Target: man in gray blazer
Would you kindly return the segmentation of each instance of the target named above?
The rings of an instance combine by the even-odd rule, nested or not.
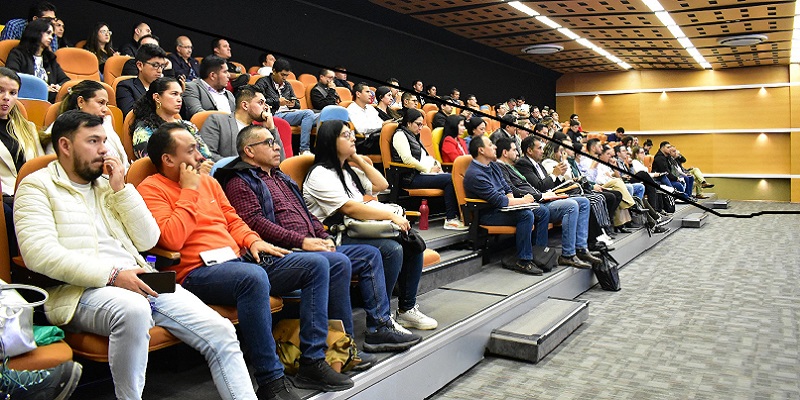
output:
[[[274,123],[270,108],[267,104],[263,93],[253,86],[246,85],[238,89],[236,100],[236,106],[234,112],[230,114],[213,114],[208,117],[199,132],[200,135],[206,143],[211,153],[211,157],[215,162],[225,157],[238,156],[237,141],[237,136],[240,130],[254,122],[258,122],[271,131],[276,143],[280,145],[281,160],[285,159],[285,155],[280,137]]]
[[[234,96],[226,88],[229,81],[229,75],[225,60],[216,56],[209,56],[204,58],[200,65],[200,79],[187,83],[183,95],[183,102],[182,115],[184,119],[190,119],[195,114],[202,111],[209,111],[216,110],[220,111],[231,112],[235,109]]]

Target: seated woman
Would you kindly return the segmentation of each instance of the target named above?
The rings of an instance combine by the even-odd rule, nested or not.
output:
[[[177,80],[171,77],[161,77],[151,83],[146,93],[135,104],[133,110],[135,117],[131,130],[134,152],[134,160],[147,156],[147,144],[150,137],[157,128],[166,122],[177,122],[182,123],[197,141],[200,153],[207,159],[211,159],[211,153],[199,134],[196,126],[190,122],[181,120],[178,114],[181,108],[183,88]]]
[[[459,115],[449,115],[446,120],[443,130],[443,137],[439,144],[442,162],[447,163],[453,163],[458,156],[469,154],[467,145],[465,141],[461,136],[465,130],[464,118]]]
[[[19,76],[13,70],[0,66],[0,180],[2,188],[4,210],[9,243],[10,256],[16,256],[18,249],[15,232],[13,226],[13,199],[18,172],[26,161],[44,154],[36,128],[33,124],[24,118],[17,104],[17,97],[21,84]]]
[[[101,80],[104,69],[104,64],[109,57],[120,54],[113,49],[111,37],[112,33],[107,24],[103,22],[99,22],[94,27],[84,47],[84,49],[93,53],[97,57],[98,61],[99,70],[101,74]]]
[[[487,125],[485,121],[480,117],[465,117],[466,119],[465,128],[466,126],[467,135],[465,139],[466,144],[469,145],[469,142],[476,136],[482,136],[486,133]]]
[[[392,108],[392,104],[395,102],[390,88],[386,86],[381,86],[376,89],[376,99],[377,103],[376,108],[382,121],[399,119],[401,117],[396,109]]]
[[[444,224],[444,229],[457,230],[464,230],[469,229],[459,220],[459,211],[452,180],[451,174],[443,172],[440,164],[431,156],[426,151],[419,138],[420,130],[424,124],[424,119],[421,112],[416,109],[408,109],[392,138],[391,158],[393,162],[403,163],[412,166],[414,170],[401,172],[401,187],[414,189],[425,188],[443,189],[446,212],[446,218]]]
[[[317,142],[314,164],[309,173],[303,186],[303,195],[310,212],[321,221],[338,214],[365,220],[391,220],[404,230],[410,229],[410,224],[406,218],[380,208],[373,207],[363,202],[364,194],[372,195],[388,188],[388,182],[376,169],[367,163],[356,153],[355,136],[341,120],[324,121],[317,130]],[[371,244],[379,249],[383,258],[386,287],[390,297],[395,284],[399,283],[399,293],[398,311],[394,318],[403,327],[421,329],[434,329],[439,325],[436,320],[425,315],[420,311],[416,299],[423,263],[423,256],[421,252],[404,251],[400,243],[393,239],[353,239],[344,234],[342,238],[342,244]],[[354,169],[350,166],[349,161],[354,163],[359,167]]]
[[[126,171],[130,164],[119,135],[114,129],[113,124],[112,117],[108,107],[108,94],[105,89],[99,82],[91,80],[84,80],[72,87],[67,95],[62,101],[58,111],[58,115],[70,110],[79,110],[94,115],[102,117],[104,121],[103,126],[107,136],[106,147],[109,155],[119,158]],[[53,153],[52,143],[49,144],[46,153]],[[45,133],[50,134],[52,128],[52,124],[46,128]]]
[[[51,50],[50,45],[54,38],[53,27],[49,19],[41,18],[29,22],[23,32],[19,44],[9,53],[5,66],[17,72],[35,76],[41,79],[49,85],[49,94],[48,99],[52,104],[62,84],[69,80],[69,77],[65,74],[56,60],[56,56]]]

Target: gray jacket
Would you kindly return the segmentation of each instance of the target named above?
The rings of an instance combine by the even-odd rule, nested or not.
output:
[[[225,157],[234,156],[238,155],[236,145],[239,129],[235,118],[235,114],[212,114],[207,118],[199,132],[200,135],[210,150],[212,160],[217,161]],[[275,129],[271,129],[270,131],[280,147],[281,160],[285,159],[285,155],[279,132]]]

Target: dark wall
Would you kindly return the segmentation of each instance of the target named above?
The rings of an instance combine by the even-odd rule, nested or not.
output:
[[[354,75],[360,74],[377,79],[398,78],[403,86],[409,86],[414,78],[436,85],[441,94],[457,86],[463,95],[474,92],[481,103],[491,103],[524,94],[530,104],[555,104],[555,84],[558,74],[495,49],[475,43],[447,31],[373,4],[365,0],[331,1],[316,0],[254,1],[229,0],[225,2],[143,0],[131,1],[50,0],[59,7],[58,15],[66,23],[66,36],[74,42],[85,39],[95,22],[101,20],[109,24],[114,33],[112,39],[117,48],[130,39],[131,27],[139,19],[149,23],[167,51],[174,51],[174,38],[185,33],[194,41],[194,55],[204,56],[210,53],[210,40],[217,35],[231,39],[234,60],[249,66],[256,65],[259,54],[265,49],[289,56],[296,74],[307,72],[316,74],[319,68],[314,63],[329,66],[341,64],[347,67],[352,81],[366,80]],[[0,12],[0,21],[25,16],[32,1],[5,1]]]

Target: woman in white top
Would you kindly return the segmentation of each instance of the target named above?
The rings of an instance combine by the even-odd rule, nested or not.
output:
[[[373,167],[356,154],[355,135],[341,120],[324,121],[317,130],[317,143],[314,163],[303,185],[303,195],[310,212],[321,221],[328,220],[343,215],[362,220],[391,220],[406,232],[410,227],[409,221],[404,217],[381,208],[372,207],[363,202],[363,196],[375,194],[389,187],[386,179]],[[353,239],[344,234],[342,240],[342,244],[372,244],[380,250],[383,260],[387,291],[390,297],[395,284],[399,284],[399,293],[398,312],[395,317],[399,325],[421,329],[434,329],[438,325],[437,321],[421,313],[415,299],[421,275],[423,260],[422,252],[404,251],[400,243],[393,239]],[[348,162],[353,162],[359,168],[352,168]]]
[[[443,172],[441,165],[427,152],[419,137],[421,129],[425,124],[422,114],[418,109],[408,108],[392,139],[391,157],[393,162],[409,164],[414,170],[405,169],[400,172],[401,187],[412,189],[443,189],[446,212],[446,218],[444,224],[444,229],[457,230],[465,230],[469,228],[460,221],[458,205],[450,173]]]
[[[120,159],[126,171],[130,164],[122,143],[118,133],[114,131],[112,118],[108,105],[108,94],[105,89],[99,82],[91,80],[85,80],[70,88],[66,97],[62,100],[61,105],[58,111],[58,115],[70,110],[79,110],[93,115],[102,117],[104,121],[103,126],[106,132],[107,140],[105,144],[109,155],[116,157]],[[52,124],[44,131],[49,134],[52,129]],[[52,153],[52,144],[48,146],[48,153]]]

